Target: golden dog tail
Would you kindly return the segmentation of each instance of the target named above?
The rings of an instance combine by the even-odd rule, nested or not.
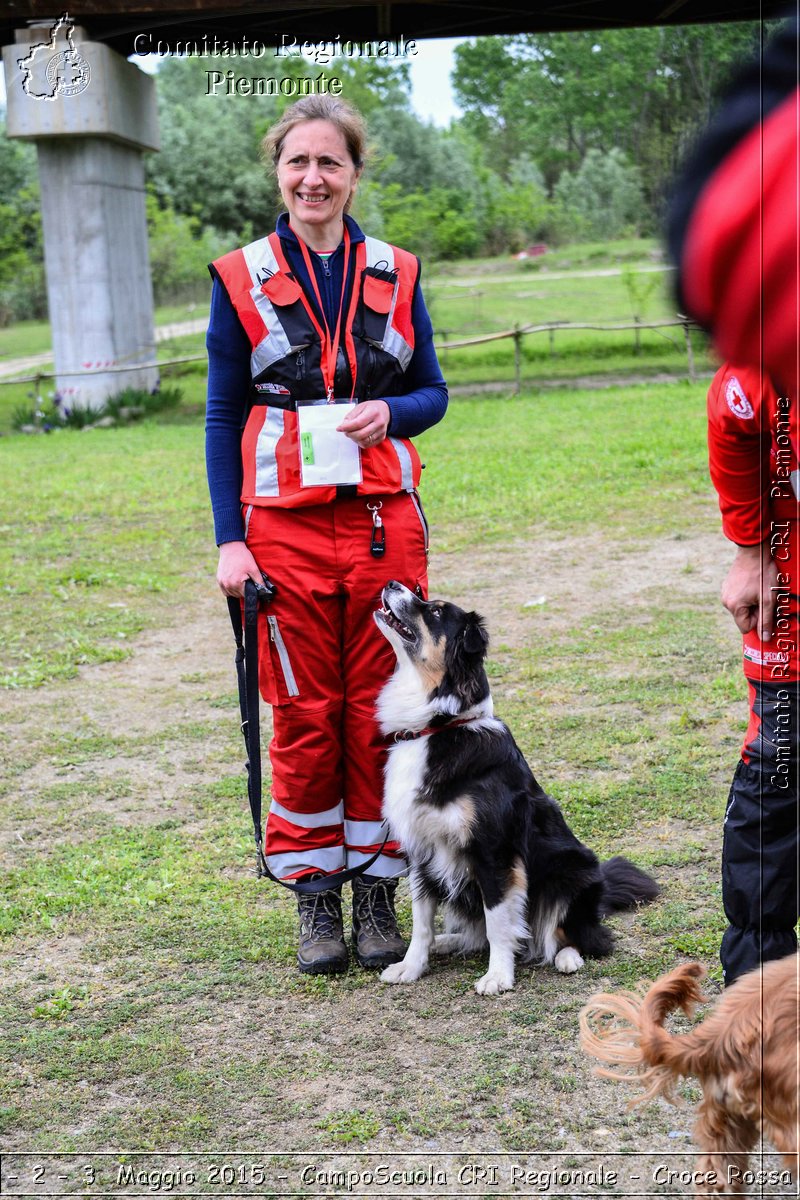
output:
[[[617,1064],[618,1069],[597,1068],[597,1074],[636,1083],[645,1090],[628,1107],[650,1100],[658,1094],[675,1103],[674,1089],[680,1076],[694,1073],[693,1053],[697,1048],[697,1039],[692,1035],[672,1036],[662,1027],[666,1016],[679,1007],[689,1016],[693,1012],[695,1004],[703,999],[698,982],[707,972],[699,963],[688,963],[680,966],[651,986],[646,992],[601,993],[592,998],[582,1009],[580,1015],[581,1044],[586,1052],[605,1063]]]

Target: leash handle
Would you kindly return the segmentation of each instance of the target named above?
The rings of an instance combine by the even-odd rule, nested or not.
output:
[[[260,720],[258,681],[258,643],[257,620],[260,603],[269,604],[277,593],[275,585],[262,572],[263,584],[257,584],[250,579],[245,581],[243,602],[237,597],[227,597],[228,608],[236,645],[235,664],[236,668],[242,733],[246,752],[247,790],[257,854],[257,873],[259,877],[267,871],[263,850],[263,836],[261,814],[262,780],[261,771]]]
[[[256,847],[256,877],[265,877],[291,891],[303,894],[315,893],[335,888],[367,872],[381,854],[389,838],[389,826],[380,847],[365,863],[335,873],[293,883],[277,878],[269,868],[263,851],[261,746],[260,735],[260,697],[258,683],[258,615],[260,607],[269,605],[277,594],[277,586],[262,571],[263,585],[249,579],[245,581],[243,602],[237,597],[226,597],[236,645],[235,663],[236,667],[242,732],[246,751],[247,790]]]

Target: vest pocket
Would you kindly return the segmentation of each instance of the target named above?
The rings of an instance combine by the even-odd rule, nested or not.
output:
[[[362,305],[363,335],[366,341],[381,347],[385,339],[390,315],[393,308],[398,287],[397,279],[392,280],[376,278],[365,271],[362,286]]]

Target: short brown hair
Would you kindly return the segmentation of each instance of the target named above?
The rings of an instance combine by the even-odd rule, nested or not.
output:
[[[346,100],[326,95],[312,95],[302,98],[288,107],[278,121],[269,129],[262,142],[262,149],[265,157],[277,166],[286,136],[294,126],[304,121],[325,120],[334,125],[342,134],[355,167],[360,171],[364,164],[367,134],[365,122],[360,113]]]

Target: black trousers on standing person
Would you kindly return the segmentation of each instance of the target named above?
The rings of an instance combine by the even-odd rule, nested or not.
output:
[[[722,866],[723,903],[728,921],[720,952],[726,986],[761,963],[797,952],[795,928],[800,914],[798,840],[800,817],[800,682],[750,680],[751,719],[743,751],[732,782],[724,823]]]

